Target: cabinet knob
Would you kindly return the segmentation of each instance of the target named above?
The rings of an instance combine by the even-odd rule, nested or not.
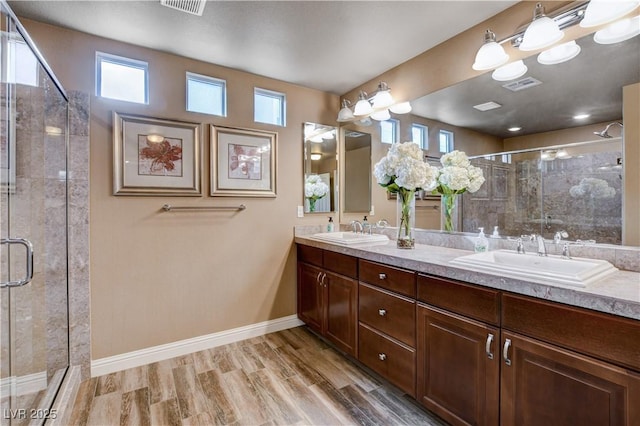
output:
[[[387,357],[385,353],[379,353],[378,357],[380,361],[385,361]]]
[[[385,273],[380,273],[379,275],[379,279],[382,280],[386,279],[387,277]]]
[[[379,309],[378,313],[379,313],[380,316],[385,316],[387,312],[385,309]]]

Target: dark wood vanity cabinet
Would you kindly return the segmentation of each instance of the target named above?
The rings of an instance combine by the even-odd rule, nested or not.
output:
[[[352,257],[307,246],[298,245],[298,317],[312,329],[326,338],[341,350],[353,356],[357,356],[357,259]]]

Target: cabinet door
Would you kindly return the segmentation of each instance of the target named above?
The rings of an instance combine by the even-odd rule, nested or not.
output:
[[[509,332],[503,331],[501,386],[501,425],[636,425],[640,424],[640,375],[585,356]]]
[[[321,269],[305,263],[298,263],[298,317],[312,329],[319,333],[323,333],[323,293],[324,289],[320,280],[324,271]]]
[[[356,356],[357,297],[357,281],[346,277],[329,272],[327,272],[322,283],[325,287],[326,303],[326,321],[325,336],[341,350],[351,355]]]
[[[480,322],[419,303],[417,310],[417,390],[419,402],[451,424],[462,425],[497,425],[499,421],[499,371],[500,367],[499,344],[499,329]]]

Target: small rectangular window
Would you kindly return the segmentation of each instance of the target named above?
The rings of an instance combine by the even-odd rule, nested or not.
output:
[[[392,144],[398,142],[398,135],[399,121],[395,119],[391,119],[380,122],[380,128],[381,142],[383,143]]]
[[[257,122],[271,124],[281,126],[285,126],[286,106],[286,95],[282,93],[272,91],[258,88],[254,88],[254,121]]]
[[[39,75],[38,71],[39,65],[38,61],[31,49],[24,41],[18,40],[10,40],[8,44],[7,55],[7,66],[6,73],[8,82],[13,83],[39,87]]]
[[[187,85],[187,111],[216,115],[226,117],[226,81],[224,80],[188,72],[186,73]]]
[[[148,104],[148,63],[143,61],[118,56],[100,52],[96,52],[96,95],[101,97],[144,104]]]
[[[501,159],[503,163],[510,164],[511,164],[512,160],[512,154],[502,154],[502,155]]]
[[[424,150],[428,149],[428,127],[424,125],[417,124],[413,123],[411,128],[412,136],[412,141],[420,146]]]
[[[454,147],[454,136],[453,132],[448,131],[444,130],[439,130],[439,149],[441,153],[447,153],[453,151]]]

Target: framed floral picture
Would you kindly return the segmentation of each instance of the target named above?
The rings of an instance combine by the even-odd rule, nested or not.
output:
[[[201,124],[123,114],[114,112],[113,117],[114,188],[114,195],[177,196],[202,196],[201,181]]]
[[[211,196],[270,197],[276,197],[276,184],[277,132],[217,126],[211,125],[211,143],[210,147],[211,163]]]

